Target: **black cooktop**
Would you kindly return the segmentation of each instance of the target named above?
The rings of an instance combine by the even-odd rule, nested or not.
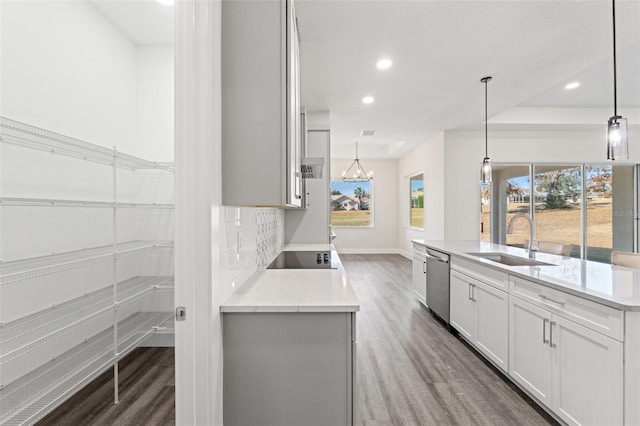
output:
[[[336,269],[338,265],[334,265],[331,258],[331,251],[283,251],[276,258],[266,269]]]

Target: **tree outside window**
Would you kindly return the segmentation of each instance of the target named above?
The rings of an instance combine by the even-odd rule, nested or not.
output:
[[[410,214],[409,219],[409,223],[410,227],[420,228],[424,228],[424,181],[423,172],[409,177],[409,210]]]
[[[341,180],[336,180],[331,182],[331,225],[339,227],[365,227],[373,225],[372,216],[373,203],[372,194],[372,181],[360,182],[345,182]]]

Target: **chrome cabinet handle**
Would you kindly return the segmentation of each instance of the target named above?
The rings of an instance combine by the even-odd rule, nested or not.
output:
[[[559,301],[549,297],[543,294],[539,294],[539,297],[544,300],[548,300],[552,302],[556,303],[563,306],[567,302],[561,301]]]
[[[468,283],[468,298],[469,300],[473,300],[472,295],[472,284]]]
[[[550,347],[555,347],[558,346],[554,343],[553,342],[553,326],[556,325],[556,322],[551,320],[549,330],[550,330],[549,343]]]
[[[546,318],[544,318],[543,321],[543,344],[549,343],[549,341],[550,340],[546,339],[546,325],[550,320]]]
[[[423,264],[423,274],[426,274],[426,261],[424,261]]]
[[[475,291],[476,285],[474,284],[472,284],[472,293],[471,291],[472,297],[472,301],[476,301],[475,295]]]

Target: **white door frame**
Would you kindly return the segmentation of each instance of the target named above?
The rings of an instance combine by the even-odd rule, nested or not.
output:
[[[176,4],[175,109],[176,210],[175,255],[175,306],[186,306],[186,320],[175,322],[176,420],[177,425],[222,425],[222,355],[219,307],[220,303],[219,252],[220,169],[220,113],[221,3],[217,0],[178,0]]]

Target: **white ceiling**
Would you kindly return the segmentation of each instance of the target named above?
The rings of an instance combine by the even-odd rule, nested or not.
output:
[[[585,114],[584,122],[604,123],[613,112],[611,1],[607,0],[471,0],[296,0],[301,42],[302,84],[302,103],[309,110],[327,110],[331,111],[332,157],[353,158],[357,139],[361,158],[398,158],[443,130],[461,128],[482,128],[484,116],[484,87],[479,78],[488,75],[494,76],[488,87],[490,124],[497,121],[515,107],[520,114],[528,113],[527,126],[535,125],[536,119],[530,112],[548,108],[606,108],[597,114]],[[172,9],[158,4],[153,0],[89,0],[126,35],[137,44],[173,43]],[[618,86],[619,113],[626,115],[625,111],[640,111],[640,0],[617,0]],[[380,57],[390,57],[394,63],[390,70],[376,70],[375,63]],[[582,86],[572,91],[564,91],[564,84],[578,80]],[[376,129],[375,137],[360,137],[362,129]],[[367,106],[360,101],[366,95],[375,96],[375,102]]]
[[[355,140],[359,140],[360,158],[398,157],[443,130],[481,124],[484,117],[484,86],[479,79],[489,74],[494,78],[489,84],[489,117],[517,105],[542,107],[612,106],[611,1],[482,1],[347,1],[303,0],[296,3],[301,35],[302,86],[303,104],[309,109],[326,109],[331,111],[332,157],[352,157]],[[619,105],[638,107],[640,103],[640,1],[623,1],[617,0],[617,39],[619,50],[625,54],[619,54]],[[376,59],[388,55],[395,63],[388,71],[376,70]],[[572,92],[565,91],[563,85],[574,80],[581,81],[582,86]],[[359,137],[361,129],[377,129],[375,137]],[[374,104],[366,105],[360,101],[364,95],[376,96]],[[600,120],[604,123],[611,113]]]

